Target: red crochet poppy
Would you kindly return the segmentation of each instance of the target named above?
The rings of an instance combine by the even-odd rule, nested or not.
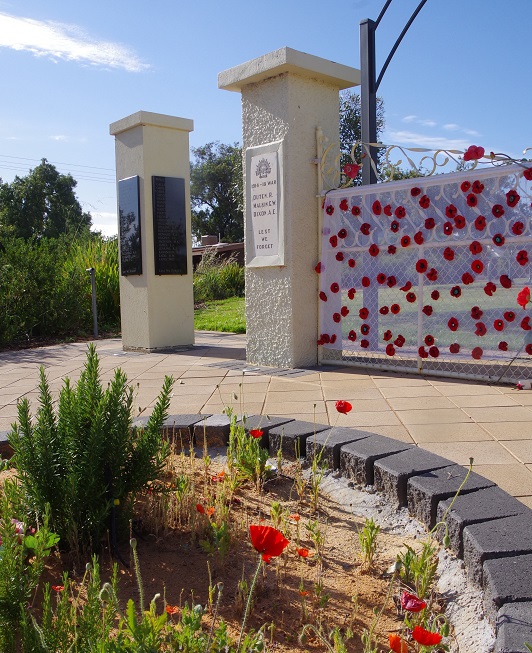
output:
[[[479,360],[482,356],[483,352],[483,349],[480,347],[476,347],[472,350],[471,354],[473,359]]]
[[[424,339],[424,341],[427,346],[431,346],[434,345],[435,340],[433,336],[431,334],[427,334]]]
[[[424,195],[420,198],[419,202],[419,206],[424,209],[425,209],[429,208],[430,204],[430,198],[426,195]]]
[[[349,313],[350,312],[348,308],[346,306],[342,306],[340,312],[343,317],[346,317]]]
[[[460,345],[458,343],[454,343],[450,345],[449,349],[450,353],[455,354],[459,353],[460,349]]]
[[[336,260],[340,262],[344,260],[344,256],[343,252],[340,251],[336,253]]]
[[[337,235],[332,235],[329,239],[329,241],[332,247],[335,248],[336,248],[338,244],[338,240]]]
[[[366,339],[362,339],[360,342],[361,347],[366,348],[370,347],[369,346],[369,341]]]
[[[412,197],[415,197],[421,194],[421,189],[418,187],[413,187],[410,192]]]
[[[330,338],[329,334],[322,334],[320,339],[323,341],[323,344],[327,344],[330,343]]]
[[[400,305],[396,303],[390,306],[390,310],[392,314],[397,315],[400,311]]]
[[[372,226],[368,223],[363,223],[360,227],[360,232],[365,235],[369,235],[371,227]]]
[[[338,293],[340,289],[339,285],[337,282],[333,282],[330,287],[331,292],[336,293]]]
[[[524,225],[522,222],[518,221],[513,224],[511,228],[512,232],[516,235],[522,235],[522,234],[524,230]]]
[[[392,288],[393,287],[396,285],[397,281],[395,276],[392,275],[388,277],[387,283],[388,287]]]
[[[383,284],[386,282],[387,278],[386,274],[385,274],[381,272],[381,273],[378,274],[376,278],[377,282],[382,285]]]
[[[427,316],[431,316],[433,312],[433,307],[429,305],[425,305],[422,310],[423,313]]]
[[[530,316],[525,316],[521,322],[520,326],[523,330],[527,331],[532,329],[532,328],[529,323],[530,321]]]
[[[363,287],[369,287],[371,283],[371,281],[369,277],[365,276],[361,278],[361,283]]]
[[[478,320],[482,317],[483,313],[483,311],[477,306],[473,306],[471,310],[471,315],[472,319],[477,320]]]
[[[386,330],[383,335],[383,339],[386,341],[390,340],[393,336],[392,332],[390,330]]]
[[[321,262],[318,262],[314,269],[316,273],[320,274],[324,268],[323,267]]]
[[[328,205],[326,208],[326,212],[328,215],[332,215],[334,212],[334,207],[332,205]]]
[[[475,228],[479,231],[483,231],[486,227],[486,219],[483,215],[479,215],[475,220]]]
[[[476,326],[475,333],[476,336],[481,337],[485,336],[487,332],[487,328],[483,322],[477,322],[475,326]]]
[[[450,222],[448,221],[444,223],[443,228],[443,233],[446,235],[451,235],[453,231],[453,224]]]
[[[484,268],[484,265],[480,260],[476,259],[471,264],[471,270],[477,274],[483,273],[482,272]]]
[[[327,301],[328,299],[326,293],[324,291],[320,291],[319,296],[322,301]]]
[[[378,246],[374,243],[369,247],[368,251],[371,256],[374,257],[378,256],[380,250],[379,250]]]
[[[485,151],[483,147],[479,146],[471,145],[464,153],[463,157],[464,161],[478,160],[484,156]],[[438,641],[433,643],[439,643],[441,636]],[[424,642],[420,642],[418,643],[427,644]]]
[[[503,235],[499,233],[493,236],[492,240],[495,245],[500,247],[500,246],[504,245],[505,241],[505,239]]]
[[[344,239],[346,238],[348,233],[346,229],[345,228],[341,228],[338,233],[338,237],[342,239]]]
[[[350,258],[348,261],[348,265],[350,268],[354,268],[356,265],[356,261],[354,259]]]
[[[366,307],[362,307],[359,311],[359,315],[360,319],[365,320],[367,319],[369,315],[369,311]]]
[[[473,207],[477,206],[478,200],[476,194],[472,193],[470,193],[466,198],[466,202],[468,206]]]
[[[453,249],[449,247],[446,247],[443,252],[443,254],[444,258],[448,261],[452,261],[455,257],[455,253]]]
[[[406,295],[406,300],[410,303],[414,303],[416,300],[416,294],[413,292],[408,292]]]
[[[416,271],[421,274],[425,272],[428,268],[428,264],[426,260],[424,259],[419,259],[416,264]]]
[[[470,252],[474,255],[476,255],[482,252],[483,250],[481,243],[477,241],[473,241],[469,246]]]
[[[388,254],[393,255],[395,254],[397,249],[396,246],[392,245],[389,245],[388,248]]]
[[[351,208],[351,212],[353,216],[357,217],[361,215],[361,210],[359,206],[354,206]]]
[[[432,230],[435,226],[435,222],[434,218],[430,217],[425,220],[425,228],[428,230]]]
[[[523,175],[524,176],[526,180],[531,181],[532,179],[532,167],[524,170]]]
[[[459,286],[455,286],[451,288],[450,293],[453,297],[457,298],[461,296],[461,289]]]
[[[463,181],[460,187],[461,189],[464,193],[469,191],[471,187],[471,183],[468,181]]]
[[[434,358],[440,357],[439,356],[439,351],[438,347],[435,346],[431,346],[429,349],[429,355]]]
[[[456,332],[459,326],[459,322],[457,318],[453,317],[451,317],[448,322],[448,327],[451,331]]]
[[[333,344],[335,343],[337,338],[336,334],[332,334],[330,338],[330,343]]]
[[[497,331],[501,331],[504,329],[505,325],[504,321],[500,319],[496,319],[494,322],[494,329]]]
[[[386,347],[386,354],[389,356],[394,356],[395,354],[395,349],[392,343],[389,343]]]
[[[389,311],[389,307],[387,306],[383,306],[379,309],[379,313],[383,315],[387,315]]]
[[[466,222],[465,218],[461,215],[457,215],[454,219],[455,226],[457,229],[461,229],[465,228],[466,224]]]
[[[414,236],[414,241],[419,245],[423,244],[424,243],[424,239],[423,235],[421,231],[418,231]]]
[[[422,358],[428,358],[428,352],[426,351],[424,346],[422,346],[418,348],[418,355]]]
[[[382,211],[382,207],[380,202],[379,200],[375,200],[372,205],[372,212],[376,215],[380,215]]]
[[[334,313],[333,316],[333,321],[337,323],[339,323],[341,320],[341,315],[338,313]]]
[[[527,344],[525,348],[525,352],[530,355],[532,355],[532,344]]]
[[[522,266],[526,265],[529,261],[528,256],[528,254],[526,250],[520,250],[516,256],[516,258],[517,262]]]
[[[395,210],[395,214],[396,218],[401,219],[403,219],[406,215],[406,211],[404,207],[402,206],[398,206]]]
[[[495,218],[500,218],[505,213],[504,209],[501,204],[497,204],[492,207],[492,213]]]
[[[401,291],[405,292],[409,291],[412,287],[412,283],[411,281],[407,281],[400,289]]]
[[[472,187],[472,191],[477,194],[481,194],[484,190],[484,186],[479,180],[475,180],[473,183]]]
[[[520,200],[520,196],[514,188],[506,193],[506,201],[508,206],[511,207],[515,207],[519,201]]]
[[[502,351],[507,351],[508,349],[508,343],[505,341],[501,341],[500,343],[499,341],[498,348]]]
[[[500,282],[503,287],[504,288],[508,289],[512,287],[512,282],[510,278],[506,275],[502,275],[501,277],[500,275]]]
[[[395,345],[400,348],[405,344],[405,337],[400,334],[399,334],[394,342]]]
[[[343,170],[344,174],[348,177],[352,179],[354,179],[358,174],[360,170],[360,166],[358,164],[354,163],[349,163],[345,165],[344,164]]]
[[[457,207],[452,204],[451,204],[446,207],[445,212],[446,216],[451,219],[454,219],[458,212]]]
[[[356,340],[356,333],[354,330],[350,330],[348,334],[348,339],[353,342],[357,341]]]
[[[468,285],[474,282],[474,279],[472,275],[468,272],[467,272],[462,275],[462,282],[464,285]]]
[[[360,330],[363,335],[367,335],[370,331],[370,326],[367,324],[365,323],[361,325]]]
[[[431,298],[435,301],[437,301],[438,300],[440,296],[440,292],[437,290],[433,290],[431,293]]]
[[[400,227],[400,225],[398,221],[397,220],[393,220],[390,225],[390,229],[393,233],[397,233],[399,231]]]
[[[506,311],[504,314],[504,319],[509,322],[513,322],[514,321],[516,316],[514,312],[512,311]]]
[[[351,300],[353,300],[356,293],[356,289],[352,288],[351,287],[348,291],[348,298]]]
[[[400,242],[402,247],[405,248],[409,246],[411,241],[410,237],[408,235],[404,235],[401,239],[401,241]]]
[[[342,199],[339,205],[340,210],[345,211],[349,210],[348,209],[348,203],[347,199]]]
[[[486,295],[491,296],[496,292],[496,285],[492,282],[488,282],[484,288],[484,291]]]
[[[392,215],[392,209],[391,205],[387,204],[383,209],[384,214],[389,217]]]
[[[436,269],[435,268],[431,268],[426,274],[427,279],[432,282],[436,281],[438,278],[438,273]]]

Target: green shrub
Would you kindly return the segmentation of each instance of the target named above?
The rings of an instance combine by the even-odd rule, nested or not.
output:
[[[145,429],[132,429],[133,388],[127,386],[127,378],[121,370],[116,370],[113,380],[104,391],[99,378],[99,362],[95,347],[90,344],[85,367],[75,388],[65,379],[56,412],[43,367],[40,372],[40,404],[35,420],[31,419],[29,401],[23,398],[18,407],[18,420],[9,436],[19,479],[29,511],[40,519],[49,503],[53,530],[60,535],[63,548],[79,553],[96,549],[112,515],[121,520],[129,518],[134,495],[158,475],[168,454],[168,446],[161,437],[161,428],[167,414],[173,378],[165,377],[162,389]]]
[[[232,257],[225,259],[219,257],[214,249],[207,249],[204,254],[194,274],[194,302],[201,302],[224,299],[237,296],[243,296],[245,285],[245,270]]]

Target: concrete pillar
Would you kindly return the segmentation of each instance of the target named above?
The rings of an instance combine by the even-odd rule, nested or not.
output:
[[[297,367],[317,364],[318,298],[318,280],[314,270],[319,254],[319,213],[317,200],[318,186],[316,159],[316,130],[319,126],[330,143],[339,143],[339,90],[360,84],[360,71],[285,47],[221,73],[218,78],[219,88],[231,91],[240,91],[242,96],[243,146],[245,154],[244,173],[246,208],[246,294],[247,358],[250,363],[282,367]],[[267,232],[258,218],[256,198],[268,203],[271,198],[275,201],[277,223],[272,222],[272,231],[277,230],[271,244],[272,250],[261,253],[258,249],[259,234]],[[278,193],[275,198],[268,192],[256,192],[260,164],[265,169],[273,169],[270,183],[278,185]]]
[[[122,248],[120,274],[121,323],[123,349],[152,351],[162,348],[185,346],[194,344],[194,315],[192,269],[192,246],[190,202],[189,134],[193,129],[193,120],[148,112],[139,111],[110,125],[110,134],[115,136],[116,170],[120,196],[121,181],[138,175],[139,194],[141,270],[131,271],[125,276],[122,266]],[[159,203],[159,230],[167,229],[166,214],[178,209],[186,220],[186,227],[173,242],[160,236],[156,239],[152,190],[154,176],[180,180],[168,182],[168,188],[174,183],[181,189],[177,194],[168,192],[164,198],[164,181],[162,207]],[[156,275],[155,246],[166,251],[169,257],[177,249],[183,253],[183,264],[177,272],[170,266],[164,270],[160,266]],[[186,267],[184,255],[186,250]]]

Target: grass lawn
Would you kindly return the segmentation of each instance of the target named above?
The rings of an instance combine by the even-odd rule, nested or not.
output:
[[[241,297],[228,298],[228,299],[205,302],[195,309],[194,325],[196,330],[203,330],[227,332],[242,333],[246,333],[245,310],[245,299]]]

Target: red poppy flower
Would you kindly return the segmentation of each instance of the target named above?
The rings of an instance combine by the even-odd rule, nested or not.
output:
[[[296,549],[297,554],[301,557],[304,558],[308,558],[309,556],[309,550],[306,548],[303,547],[301,548]]]
[[[503,351],[507,351],[508,349],[508,343],[505,341],[500,341],[498,345],[499,350]]]
[[[463,181],[460,187],[461,189],[464,193],[469,191],[471,187],[471,183],[468,181]]]
[[[364,307],[359,310],[359,315],[360,319],[365,320],[368,318],[369,314],[369,310],[365,307]]]
[[[356,289],[352,288],[351,287],[348,291],[348,298],[351,300],[353,300],[356,293]]]
[[[477,206],[478,200],[476,194],[472,193],[470,193],[466,198],[466,202],[468,206],[473,207]]]
[[[484,288],[484,292],[489,296],[492,296],[496,291],[496,285],[492,282],[488,282]]]
[[[523,318],[520,325],[523,330],[527,331],[532,329],[532,328],[529,323],[530,321],[530,316],[527,316]]]
[[[446,207],[445,212],[446,216],[451,219],[454,219],[458,212],[457,207],[452,204],[451,204]]]
[[[253,547],[262,555],[262,559],[267,563],[271,562],[271,558],[281,555],[285,548],[288,546],[289,542],[280,531],[272,527],[263,525],[250,525],[250,536]]]
[[[378,256],[379,252],[379,250],[378,246],[374,243],[369,247],[368,251],[371,256],[374,257]]]
[[[383,209],[384,214],[389,217],[392,215],[392,209],[391,205],[387,204]]]
[[[253,429],[249,431],[249,433],[253,438],[257,439],[262,437],[264,432],[260,429]]]
[[[56,592],[60,592],[64,591],[64,586],[62,585],[52,585],[51,588]]]
[[[351,208],[351,212],[353,216],[357,217],[361,215],[361,210],[359,206],[354,206]]]
[[[437,290],[433,290],[431,293],[431,298],[435,301],[437,301],[439,299],[440,295],[439,291]]]
[[[414,236],[414,241],[419,245],[423,244],[424,243],[424,239],[423,235],[421,231],[418,231]]]
[[[525,287],[518,293],[517,298],[517,303],[524,309],[525,309],[527,304],[531,301],[531,295],[529,287]]]
[[[320,338],[321,341],[322,339],[323,344],[327,344],[330,343],[330,336],[327,334],[322,334]]]
[[[382,207],[380,201],[376,200],[375,200],[372,205],[372,212],[376,215],[380,215],[382,211]]]
[[[366,348],[370,347],[369,346],[369,341],[366,339],[364,339],[360,341],[360,343],[361,347]]]
[[[399,289],[402,290],[400,291],[406,292],[412,288],[412,285],[411,281],[407,281],[407,283]]]
[[[414,292],[410,292],[406,294],[406,300],[410,303],[414,303],[416,300],[416,295]]]
[[[342,414],[346,414],[350,412],[352,409],[352,405],[348,401],[342,400],[338,400],[335,404],[336,411]]]
[[[393,336],[392,332],[390,330],[386,330],[383,335],[383,339],[386,341],[390,340]]]
[[[201,504],[196,504],[196,510],[201,514],[205,514],[205,509],[203,505]]]
[[[346,306],[342,306],[340,312],[343,317],[346,317],[349,313],[350,312],[348,308]]]
[[[512,282],[510,278],[506,275],[501,275],[500,278],[500,282],[503,287],[507,289],[511,288],[512,284]]]
[[[524,176],[526,180],[531,181],[532,179],[532,167],[530,168],[526,168],[523,173],[523,177]]]
[[[494,322],[494,328],[496,331],[500,331],[504,330],[505,325],[504,321],[500,319],[496,319]]]
[[[478,274],[482,273],[484,266],[482,262],[480,260],[476,259],[471,263],[471,267],[472,271]]]
[[[396,351],[392,343],[389,343],[386,347],[385,351],[388,356],[394,356],[396,352]]]
[[[387,306],[383,306],[379,309],[379,313],[383,315],[387,315],[389,312],[389,307]]]
[[[396,303],[395,303],[390,306],[390,310],[392,314],[397,315],[400,311],[400,305]]]
[[[472,319],[477,320],[478,320],[482,317],[483,313],[483,311],[477,306],[473,306],[471,310],[471,315]]]
[[[434,346],[431,346],[429,349],[429,355],[434,358],[438,358],[439,356],[439,351],[438,347]]]
[[[456,332],[459,326],[459,322],[457,318],[453,317],[451,317],[448,322],[448,327],[451,331]]]
[[[484,190],[484,186],[479,180],[475,180],[473,183],[472,187],[472,191],[477,194],[481,194]]]
[[[418,348],[418,355],[422,358],[428,358],[429,355],[424,346],[422,346]]]
[[[397,249],[396,246],[392,245],[389,245],[388,248],[388,254],[393,255],[395,254]]]
[[[381,273],[378,274],[376,278],[377,282],[382,285],[383,284],[386,282],[387,278],[386,274],[385,274],[381,272]]]
[[[320,291],[319,296],[322,301],[327,301],[328,299],[326,293],[324,291]]]
[[[483,250],[481,243],[477,241],[473,241],[469,246],[470,252],[474,255],[476,255],[482,252]]]
[[[476,336],[481,337],[485,336],[487,332],[487,328],[483,322],[477,322],[475,326],[476,326],[475,333]]]
[[[335,323],[340,323],[341,319],[341,317],[340,313],[335,312],[333,315],[333,319]]]
[[[400,334],[399,334],[394,342],[395,345],[400,348],[405,344],[405,337]]]
[[[503,235],[499,233],[493,236],[492,240],[495,245],[500,247],[500,246],[504,245],[505,241],[505,239]]]
[[[520,200],[520,196],[514,188],[513,190],[511,190],[506,193],[506,197],[507,205],[510,207],[515,207],[519,201]]]
[[[426,601],[420,599],[414,594],[409,593],[408,591],[404,590],[401,596],[401,605],[404,610],[410,612],[416,613],[420,612],[425,609],[427,605]]]
[[[342,199],[339,205],[340,210],[345,211],[349,210],[348,209],[348,203],[347,199]]]
[[[461,296],[461,289],[459,286],[455,286],[451,288],[450,293],[453,297],[457,298]]]
[[[315,272],[319,274],[321,273],[323,268],[322,269],[322,264],[323,263],[319,262],[318,263],[315,267]]]
[[[406,211],[404,207],[402,206],[398,206],[395,210],[395,217],[399,219],[403,219],[406,215]]]
[[[393,233],[397,233],[399,231],[400,227],[400,225],[398,221],[397,220],[393,220],[390,224],[390,229]]]
[[[509,322],[513,322],[514,321],[516,316],[514,312],[512,311],[506,311],[504,314],[504,319]]]
[[[475,220],[475,228],[479,231],[483,231],[486,227],[486,219],[483,215],[479,215]]]
[[[349,163],[345,165],[344,164],[343,170],[344,174],[348,177],[352,179],[354,179],[358,174],[360,170],[360,166],[354,163]]]
[[[458,229],[462,229],[466,226],[466,222],[465,218],[461,215],[457,215],[454,219],[455,227]]]
[[[442,636],[438,633],[426,630],[420,626],[415,626],[412,632],[412,637],[415,641],[424,646],[433,646],[438,644],[442,641]],[[484,148],[478,148],[482,150]],[[476,158],[481,158],[479,157],[473,157]],[[479,156],[483,156],[483,154]],[[465,154],[464,157],[465,160]]]
[[[344,239],[346,238],[348,234],[346,229],[345,228],[341,228],[338,233],[338,237],[342,239]]]
[[[361,325],[360,330],[363,335],[367,335],[368,334],[370,330],[370,326],[367,324],[365,323]]]
[[[426,274],[427,279],[432,282],[436,281],[438,278],[438,273],[436,269],[435,268],[431,268]]]
[[[532,344],[528,343],[525,348],[525,352],[530,355],[532,355]]]
[[[430,230],[434,228],[435,226],[435,222],[434,218],[430,217],[426,219],[424,225],[427,230]]]
[[[350,330],[348,335],[348,339],[353,342],[356,341],[356,333],[354,330]]]
[[[478,360],[482,357],[483,353],[483,349],[480,347],[476,347],[472,350],[471,354],[474,359]]]
[[[362,278],[361,283],[363,287],[369,287],[371,283],[371,281],[369,277],[365,276],[363,277]]]
[[[455,354],[459,353],[460,349],[460,345],[458,343],[454,343],[450,345],[449,349],[450,353]]]
[[[332,247],[335,248],[337,247],[338,243],[338,239],[337,235],[332,235],[329,239],[329,241]]]
[[[407,642],[400,637],[400,636],[395,633],[390,633],[388,637],[389,639],[389,647],[393,653],[408,653],[408,647]]]
[[[173,615],[178,613],[179,609],[179,607],[178,606],[174,606],[167,604],[165,608],[165,610],[168,614]]]
[[[338,293],[340,289],[339,285],[337,282],[333,282],[330,287],[331,292],[336,293]]]
[[[417,187],[413,187],[410,192],[412,197],[415,197],[421,194],[421,189]]]
[[[492,213],[494,217],[499,218],[505,213],[504,209],[501,204],[497,204],[492,207]]]
[[[371,225],[368,223],[363,223],[360,227],[360,232],[365,235],[369,235],[370,233]]]
[[[336,260],[340,262],[344,260],[344,256],[343,252],[340,251],[336,253]]]
[[[474,282],[474,279],[472,275],[468,272],[467,272],[462,275],[462,282],[464,285],[468,285]]]
[[[450,247],[446,247],[443,252],[443,255],[446,260],[451,261],[455,258],[455,254],[454,250]]]
[[[411,241],[410,237],[408,235],[404,235],[401,239],[401,241],[400,242],[402,247],[405,248],[409,246]]]
[[[334,207],[332,205],[328,205],[326,208],[326,212],[328,215],[332,215],[334,212]]]
[[[512,232],[516,235],[522,235],[522,234],[524,230],[524,225],[522,222],[518,221],[513,224],[511,228]]]
[[[348,265],[350,268],[354,268],[356,265],[356,261],[354,259],[350,258],[348,261]]]
[[[484,147],[472,145],[464,152],[463,159],[465,161],[477,160],[483,157],[485,152]],[[416,639],[419,643],[426,644],[420,641]],[[441,636],[440,639],[434,643],[439,643]]]
[[[425,337],[424,341],[427,346],[431,346],[434,345],[435,340],[433,336],[429,334]]]
[[[419,259],[416,264],[416,271],[419,273],[425,273],[428,268],[428,264],[426,260],[424,259]]]
[[[429,208],[430,204],[430,198],[426,195],[424,195],[420,198],[419,202],[419,206],[424,209],[425,209]]]
[[[453,224],[450,222],[448,221],[444,223],[443,228],[443,233],[446,235],[451,235],[453,231]]]
[[[392,288],[393,287],[397,284],[397,281],[395,276],[392,275],[388,277],[387,283],[388,287]]]
[[[528,254],[526,250],[520,250],[516,256],[516,258],[517,262],[522,266],[526,265],[529,261],[528,256]]]
[[[431,316],[433,312],[433,307],[429,305],[425,305],[422,310],[423,313],[428,316]]]

